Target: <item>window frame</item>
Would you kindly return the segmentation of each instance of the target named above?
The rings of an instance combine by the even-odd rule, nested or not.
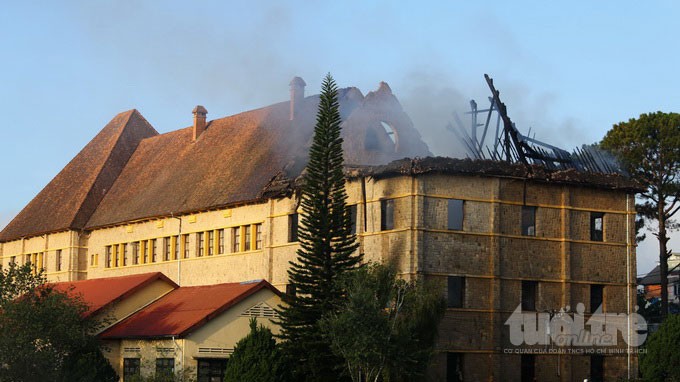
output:
[[[590,241],[604,242],[604,217],[605,213],[601,212],[590,212]],[[597,224],[599,219],[599,230]]]
[[[463,276],[447,276],[447,308],[465,308],[465,300],[466,278]]]
[[[173,375],[175,371],[175,358],[171,358],[156,358],[155,362],[156,366],[155,371],[156,375]]]
[[[380,199],[380,231],[386,231],[395,229],[395,212],[396,208],[395,203],[395,199]]]
[[[537,206],[532,206],[522,205],[521,208],[521,215],[520,219],[521,235],[529,237],[536,237],[537,225],[536,219],[537,211]]]
[[[598,307],[602,306],[602,311],[604,312],[604,308],[605,285],[601,284],[591,284],[590,287],[590,305],[589,303],[590,312],[593,313],[597,310]]]
[[[132,377],[140,375],[141,371],[141,358],[123,358],[123,381],[127,380]]]
[[[288,214],[288,242],[290,243],[299,241],[298,233],[299,229],[299,213]]]
[[[447,229],[455,231],[464,231],[465,213],[465,200],[459,199],[447,199]],[[456,215],[452,216],[452,207],[456,207],[459,211],[459,216]],[[451,221],[455,219],[456,217],[455,221]],[[455,206],[458,205],[458,207]]]
[[[536,311],[537,301],[538,303],[539,287],[539,282],[532,280],[521,280],[521,305],[522,311]]]

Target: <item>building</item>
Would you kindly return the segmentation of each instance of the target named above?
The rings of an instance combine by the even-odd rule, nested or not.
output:
[[[379,89],[364,96],[356,87],[339,91],[347,169],[347,190],[360,248],[367,261],[393,262],[405,278],[423,277],[440,280],[450,305],[441,326],[437,353],[430,371],[435,380],[496,381],[547,380],[580,381],[590,376],[612,379],[636,374],[636,358],[621,345],[622,354],[593,355],[581,354],[519,354],[510,343],[506,321],[520,303],[527,311],[552,312],[584,302],[589,316],[600,304],[606,312],[629,313],[635,304],[634,199],[635,185],[620,176],[557,171],[500,162],[433,158],[388,86],[382,82]],[[161,135],[135,110],[117,115],[0,234],[2,261],[31,261],[46,269],[50,279],[63,281],[115,277],[158,271],[182,287],[265,279],[280,290],[286,290],[288,263],[296,257],[299,199],[295,181],[305,166],[319,96],[304,97],[304,80],[292,80],[290,101],[208,122],[205,107],[195,107],[193,126]]]
[[[669,303],[676,304],[680,304],[680,253],[672,253],[668,260],[667,259],[669,272],[668,277],[668,297]],[[643,287],[645,299],[661,299],[661,293],[660,267],[657,265],[648,273],[643,277],[638,280],[638,285]]]

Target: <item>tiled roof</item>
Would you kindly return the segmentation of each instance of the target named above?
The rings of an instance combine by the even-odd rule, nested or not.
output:
[[[68,229],[82,229],[107,192],[112,186],[139,143],[144,139],[158,134],[148,122],[135,109],[116,115],[66,166],[0,233],[0,241],[7,241],[26,236],[32,236],[50,232]]]
[[[116,302],[120,301],[138,291],[144,287],[157,280],[162,280],[166,282],[174,288],[178,288],[177,284],[159,272],[116,277],[56,283],[52,284],[56,290],[68,293],[77,296],[81,296],[84,302],[88,304],[89,308],[86,314],[88,316],[94,314]]]
[[[249,296],[263,289],[268,289],[277,294],[281,293],[266,281],[246,283],[230,283],[204,286],[182,287],[173,291],[126,319],[106,330],[99,336],[104,339],[127,338],[155,338],[175,336],[180,337],[185,336]]]
[[[265,190],[273,179],[295,179],[305,167],[319,99],[317,94],[295,102],[295,118],[290,121],[290,102],[284,102],[208,122],[206,131],[194,142],[191,127],[158,135],[137,111],[126,112],[115,117],[0,234],[0,242],[71,228],[84,229],[117,224],[132,220],[174,215],[263,199],[268,194]],[[339,90],[340,111],[343,121],[345,162],[349,164],[383,164],[399,158],[430,155],[429,150],[387,85],[383,83],[378,90],[364,96],[356,87]],[[391,128],[396,132],[390,136],[385,130]]]

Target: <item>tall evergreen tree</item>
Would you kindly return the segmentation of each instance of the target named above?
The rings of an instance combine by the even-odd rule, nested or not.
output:
[[[343,169],[343,155],[337,86],[329,73],[323,81],[313,141],[310,149],[309,160],[303,179],[301,202],[302,212],[298,234],[300,248],[297,252],[297,260],[290,263],[289,280],[296,290],[295,296],[287,296],[285,300],[287,305],[280,310],[281,337],[285,353],[296,365],[296,380],[324,381],[337,379],[338,370],[342,365],[342,360],[333,354],[328,340],[324,338],[319,327],[320,320],[324,314],[338,309],[346,296],[339,282],[340,276],[356,268],[361,263],[361,255],[353,255],[358,246],[351,230],[351,217],[346,202],[347,197]]]

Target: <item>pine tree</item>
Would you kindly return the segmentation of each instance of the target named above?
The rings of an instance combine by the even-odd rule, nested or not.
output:
[[[224,382],[270,382],[285,381],[287,377],[286,373],[287,371],[282,359],[281,354],[271,331],[262,325],[258,326],[255,318],[251,318],[250,325],[250,333],[240,340],[235,347],[234,352],[230,358],[226,369]]]
[[[325,313],[336,311],[346,296],[339,283],[339,277],[356,268],[361,262],[361,255],[353,255],[358,246],[355,236],[351,231],[351,217],[346,202],[345,180],[343,170],[343,157],[341,131],[341,121],[337,96],[337,86],[329,73],[323,81],[313,141],[310,150],[309,161],[303,179],[301,203],[302,209],[301,222],[298,233],[300,248],[297,252],[297,260],[291,263],[288,273],[290,283],[294,286],[296,294],[285,298],[286,306],[281,308],[281,335],[285,353],[296,365],[296,380],[320,381],[336,380],[342,361],[334,355],[330,348],[329,340],[324,337],[319,327],[319,321]]]

